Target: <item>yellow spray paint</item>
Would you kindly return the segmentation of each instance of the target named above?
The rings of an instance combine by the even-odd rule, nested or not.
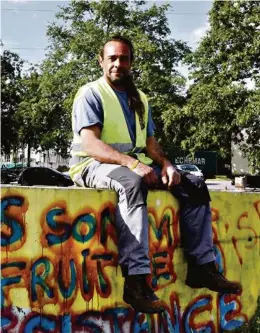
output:
[[[2,314],[4,319],[1,324],[10,332],[31,332],[32,327],[40,326],[42,330],[66,333],[84,331],[84,327],[102,329],[104,333],[115,332],[138,332],[142,330],[148,332],[214,332],[231,331],[251,320],[257,310],[257,300],[260,295],[260,262],[259,258],[260,212],[260,203],[259,194],[245,193],[212,192],[212,223],[216,252],[220,269],[228,279],[242,282],[242,294],[237,296],[220,295],[206,289],[194,290],[185,285],[186,266],[180,245],[179,220],[179,210],[177,201],[168,192],[152,191],[148,195],[150,257],[152,274],[150,280],[151,285],[159,297],[164,300],[168,308],[162,316],[136,314],[122,300],[123,279],[117,264],[118,258],[116,232],[113,223],[117,195],[111,191],[99,191],[87,189],[21,188],[2,188],[2,220],[1,224],[2,238]],[[22,309],[26,315],[22,320],[17,313],[17,309]]]

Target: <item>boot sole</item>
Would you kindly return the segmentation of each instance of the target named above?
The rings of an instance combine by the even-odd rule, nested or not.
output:
[[[240,294],[241,292],[241,290],[239,289],[235,291],[233,290],[228,289],[224,290],[216,290],[209,288],[209,287],[197,284],[194,284],[186,282],[184,283],[191,288],[196,289],[206,288],[212,291],[221,293],[232,294]]]
[[[131,303],[131,299],[126,298],[128,297],[123,297],[124,302],[131,306],[136,312],[140,312],[150,314],[161,313],[165,311],[165,308],[161,307],[157,309],[150,309],[152,308],[148,309],[138,308],[138,306],[133,306],[132,301]]]

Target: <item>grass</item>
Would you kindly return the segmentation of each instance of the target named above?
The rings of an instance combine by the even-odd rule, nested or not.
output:
[[[260,333],[260,296],[258,299],[258,306],[255,314],[252,319],[251,319],[249,323],[247,323],[242,327],[238,330],[235,330],[234,333]]]
[[[216,179],[219,180],[225,180],[227,181],[232,180],[230,178],[225,175],[216,175]]]

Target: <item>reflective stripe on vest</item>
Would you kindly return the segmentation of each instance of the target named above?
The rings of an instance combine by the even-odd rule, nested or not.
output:
[[[133,148],[133,144],[125,143],[115,143],[113,144],[108,144],[112,147],[118,151],[124,153],[122,152],[127,152],[132,150]],[[72,148],[73,152],[79,152],[83,150],[81,143],[72,143]],[[86,153],[82,152],[84,153],[84,156],[86,156]]]

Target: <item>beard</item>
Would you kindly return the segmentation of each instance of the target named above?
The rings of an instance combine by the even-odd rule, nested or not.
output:
[[[115,86],[125,87],[131,78],[130,75],[123,72],[121,72],[120,75],[111,75],[111,74],[108,76],[107,77],[110,83]]]

